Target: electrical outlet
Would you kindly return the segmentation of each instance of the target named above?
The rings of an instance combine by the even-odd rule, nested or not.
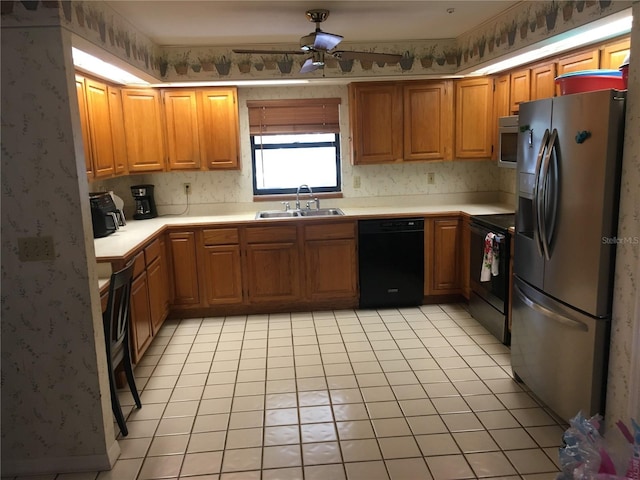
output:
[[[430,184],[435,184],[435,175],[433,172],[429,172],[427,175],[427,183]]]
[[[353,179],[353,188],[358,189],[361,187],[361,177],[359,176],[354,176]]]
[[[186,195],[189,195],[191,192],[191,187],[190,183],[184,183],[184,191]]]
[[[44,237],[28,237],[18,238],[18,248],[20,261],[25,262],[55,260],[55,254],[53,240],[51,236],[46,236]]]

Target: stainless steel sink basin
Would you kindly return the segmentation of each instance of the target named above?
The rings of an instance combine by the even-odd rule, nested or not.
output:
[[[282,218],[287,218],[298,217],[300,212],[296,211],[259,211],[256,215],[256,219]]]
[[[344,212],[338,208],[323,208],[316,210],[293,210],[285,211],[281,210],[265,211],[258,211],[255,218],[260,219],[286,218],[305,217],[331,216],[344,215]]]
[[[322,208],[317,210],[301,210],[300,215],[305,217],[308,216],[327,216],[344,215],[344,212],[338,208]]]

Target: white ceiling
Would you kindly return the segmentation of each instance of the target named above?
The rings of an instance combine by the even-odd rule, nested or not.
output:
[[[346,42],[385,42],[453,38],[483,23],[519,2],[506,0],[490,1],[466,1],[460,0],[438,1],[372,1],[368,0],[316,1],[291,0],[287,1],[248,0],[224,1],[154,1],[148,0],[106,2],[155,43],[164,46],[235,46],[265,44],[296,44],[300,37],[313,31],[315,26],[306,19],[305,10],[321,8],[330,10],[330,15],[321,27],[323,31],[343,35]]]

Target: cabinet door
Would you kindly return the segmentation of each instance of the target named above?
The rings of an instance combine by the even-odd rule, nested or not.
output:
[[[587,51],[562,57],[558,61],[558,75],[564,74],[577,71],[595,69],[599,69],[599,49]]]
[[[374,85],[369,84],[361,85],[349,84],[350,100],[350,123],[351,129],[353,164],[370,164],[400,162],[403,157],[403,108],[401,87],[395,83],[391,84],[386,83]]]
[[[168,304],[167,275],[166,264],[164,260],[164,256],[155,259],[147,268],[147,273],[149,292],[149,308],[153,334],[155,335],[162,325],[168,313]]]
[[[556,67],[555,63],[550,63],[548,64],[539,66],[531,69],[531,84],[530,88],[531,96],[531,100],[536,100],[553,97],[555,94],[555,87]]]
[[[492,159],[497,160],[498,145],[499,143],[497,125],[498,127],[498,118],[510,115],[510,75],[506,74],[499,77],[494,78],[493,107],[493,112],[491,129],[492,147]]]
[[[137,363],[150,344],[152,339],[152,328],[150,311],[149,306],[149,295],[147,273],[143,271],[132,283],[131,296],[130,303],[131,301],[131,340],[132,362]]]
[[[122,99],[121,90],[116,87],[108,86],[109,104],[111,127],[113,143],[114,161],[115,175],[128,173],[127,150],[125,136],[124,121],[122,107]]]
[[[439,160],[452,158],[453,106],[452,86],[450,82],[433,82],[429,83],[405,85],[403,89],[404,113],[404,160]]]
[[[605,45],[602,50],[600,65],[600,68],[605,69],[618,69],[623,62],[625,58],[629,53],[630,49],[630,38],[627,38]]]
[[[128,164],[129,172],[163,171],[165,163],[165,152],[160,105],[159,91],[153,90],[122,89],[122,101]]]
[[[173,232],[169,234],[169,242],[172,259],[173,295],[173,303],[177,305],[196,305],[200,303],[199,287],[196,256],[195,232]]]
[[[299,256],[297,243],[287,243],[247,244],[248,297],[250,303],[283,302],[297,301],[300,297],[300,279]]]
[[[236,90],[231,88],[220,88],[216,89],[209,89],[199,92],[200,130],[200,146],[202,159],[206,167],[210,169],[239,169],[239,141],[238,112],[236,94]]]
[[[428,272],[427,295],[460,294],[460,275],[461,233],[460,222],[458,218],[444,218],[442,219],[434,219],[427,221],[427,230],[425,234],[430,244],[426,247],[429,254],[425,256],[427,265],[426,271]]]
[[[108,92],[105,84],[89,79],[85,79],[85,91],[87,102],[87,107],[92,156],[95,177],[113,176],[115,170],[114,165],[113,137],[112,135]]]
[[[510,108],[511,114],[517,114],[519,111],[519,104],[530,100],[530,73],[529,69],[524,69],[522,70],[511,73],[510,84]]]
[[[87,110],[85,91],[84,78],[76,76],[75,79],[76,90],[79,108],[81,131],[86,172],[90,180],[94,177],[93,165],[91,153],[91,143],[89,129]]]
[[[188,90],[167,90],[162,93],[165,118],[169,170],[188,169],[200,169],[200,150],[196,96],[196,92]]]
[[[456,127],[455,132],[456,158],[464,159],[491,158],[491,143],[492,81],[488,78],[475,78],[456,81]]]
[[[307,294],[308,299],[313,301],[356,298],[357,294],[356,277],[356,250],[355,239],[339,239],[337,240],[329,240],[307,241],[305,245],[305,259]]]
[[[205,290],[206,300],[209,305],[232,304],[239,304],[243,302],[241,258],[240,249],[239,245],[214,245],[204,247],[205,259],[204,270],[205,268]]]

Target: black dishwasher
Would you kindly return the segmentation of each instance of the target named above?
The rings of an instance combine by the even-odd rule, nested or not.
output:
[[[358,222],[359,258],[360,308],[399,307],[421,305],[423,300],[424,280],[424,218],[397,218],[378,220],[362,220]]]

